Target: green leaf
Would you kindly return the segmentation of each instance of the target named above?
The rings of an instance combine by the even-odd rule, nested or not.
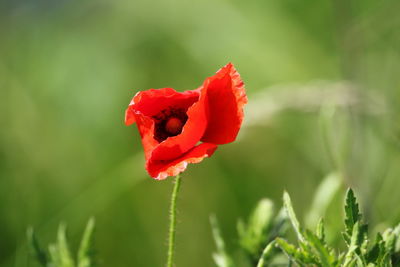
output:
[[[377,258],[374,263],[378,266],[380,266],[381,267],[382,265],[386,260],[385,258],[387,257],[388,252],[387,252],[385,247],[385,243],[382,238],[380,243],[379,241],[379,253]]]
[[[378,266],[385,267],[392,267],[391,259],[390,254],[389,252],[386,252],[383,256],[380,262],[378,262]]]
[[[257,235],[262,235],[265,230],[271,225],[273,217],[274,217],[274,205],[272,201],[268,199],[262,199],[257,205],[250,217],[249,224],[249,230],[253,232],[257,238],[259,236]]]
[[[314,234],[310,231],[306,230],[305,233],[308,243],[316,254],[319,260],[320,266],[325,267],[335,266],[336,265],[336,261],[334,253],[331,253],[331,249],[320,240],[317,235]]]
[[[275,217],[271,228],[269,232],[269,236],[268,241],[271,241],[280,236],[285,236],[290,226],[290,224],[288,216],[286,211],[283,207]]]
[[[370,250],[369,250],[365,256],[367,263],[376,263],[380,253],[381,249],[382,241],[383,241],[382,237],[380,233],[377,234],[377,235],[374,243]]]
[[[46,267],[48,263],[48,259],[46,253],[42,250],[36,237],[34,233],[34,232],[33,228],[28,228],[27,233],[28,244],[30,247],[32,253],[37,260],[42,266]]]
[[[66,232],[66,224],[60,224],[57,233],[57,239],[55,244],[50,244],[48,247],[48,256],[44,251],[40,249],[39,245],[35,237],[32,229],[28,229],[28,239],[29,243],[33,249],[33,251],[40,264],[44,267],[94,267],[93,252],[93,237],[94,227],[95,223],[93,217],[88,223],[83,234],[79,249],[76,256],[76,265],[75,260],[70,251],[67,239]]]
[[[238,219],[237,224],[237,230],[239,238],[239,239],[240,244],[245,238],[247,234],[247,230],[246,225],[242,219]]]
[[[307,251],[300,248],[296,248],[295,246],[289,243],[285,240],[281,238],[276,238],[276,243],[289,258],[292,261],[296,263],[300,266],[309,266],[313,264],[318,264],[318,262],[314,256]]]
[[[305,266],[305,263],[302,261],[300,253],[301,254],[295,246],[289,243],[285,240],[281,238],[277,238],[276,241],[278,245],[282,250],[289,258],[291,261],[295,262],[301,266]]]
[[[210,222],[214,239],[216,244],[217,250],[217,252],[213,254],[213,257],[214,261],[218,267],[232,267],[234,266],[232,258],[230,257],[226,251],[225,244],[225,243],[220,232],[217,219],[215,215],[211,215],[210,218]]]
[[[335,198],[339,191],[340,193],[341,186],[343,179],[339,173],[331,173],[325,177],[319,185],[314,196],[313,201],[310,208],[305,217],[306,226],[313,227],[318,221],[321,216],[325,216],[326,211]]]
[[[66,235],[66,225],[62,223],[59,227],[57,235],[57,248],[61,265],[63,267],[74,267],[74,261],[71,255],[68,245]]]
[[[283,203],[288,216],[290,220],[298,238],[300,242],[305,242],[305,239],[300,228],[300,225],[293,208],[291,200],[289,194],[285,191],[283,195]]]
[[[91,218],[88,222],[83,235],[78,252],[77,263],[78,261],[78,267],[90,267],[94,266],[94,263],[92,258],[93,256],[93,235],[95,228],[95,222],[94,218]]]
[[[359,239],[360,229],[359,224],[357,221],[352,227],[353,230],[352,233],[349,245],[348,251],[345,258],[345,264],[344,262],[343,266],[351,266],[351,264],[353,261],[355,257],[357,249],[359,248]]]
[[[358,260],[355,256],[354,259],[353,257],[347,265],[342,265],[345,267],[355,267],[358,261]],[[362,266],[361,264],[360,266]]]
[[[368,224],[363,224],[361,221],[360,223],[360,227],[359,242],[360,250],[361,254],[365,254],[367,250],[369,242],[368,237]]]
[[[257,267],[266,267],[273,255],[273,251],[275,247],[275,241],[272,241],[266,246],[262,253],[257,265]]]
[[[257,259],[264,246],[271,241],[268,233],[271,228],[273,223],[274,213],[274,206],[271,200],[266,199],[262,199],[251,214],[247,226],[243,221],[239,220],[237,227],[239,235],[239,243],[252,257]]]
[[[50,244],[48,249],[49,251],[50,258],[51,262],[50,266],[53,267],[62,267],[62,264],[60,255],[59,250],[56,244]]]
[[[361,220],[361,215],[359,211],[359,207],[353,191],[351,188],[349,188],[346,195],[345,206],[345,229],[344,238],[347,244],[350,245],[350,240],[353,232],[353,228],[356,223]]]
[[[320,218],[320,219],[317,225],[316,232],[317,237],[324,243],[325,243],[325,235],[324,222],[323,218]]]
[[[396,237],[396,241],[394,246],[394,250],[392,256],[392,261],[394,266],[396,266],[400,265],[400,224],[395,227],[393,231],[393,232]]]
[[[400,224],[399,224],[394,228],[393,232],[396,237],[396,240],[394,248],[394,252],[396,253],[400,253]]]

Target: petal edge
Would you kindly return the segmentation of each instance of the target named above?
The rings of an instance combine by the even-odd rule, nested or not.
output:
[[[212,155],[217,148],[217,145],[209,143],[203,143],[188,151],[187,153],[183,154],[180,158],[169,161],[151,161],[147,162],[146,167],[148,172],[154,179],[161,180],[165,179],[169,176],[175,176],[184,171],[189,163],[197,163],[201,162],[204,158],[212,156]]]
[[[208,98],[209,116],[207,129],[201,141],[219,144],[226,144],[234,141],[240,129],[244,115],[243,107],[247,102],[247,98],[243,82],[241,79],[239,74],[231,63],[229,63],[222,68],[213,76],[207,79],[201,89],[201,94],[207,94]]]

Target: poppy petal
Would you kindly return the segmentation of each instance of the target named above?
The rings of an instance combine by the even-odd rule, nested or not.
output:
[[[161,180],[166,178],[169,176],[175,176],[184,171],[189,163],[198,163],[202,161],[206,157],[210,157],[214,152],[217,148],[217,145],[209,143],[203,143],[196,146],[191,149],[180,157],[176,159],[169,161],[147,161],[146,168],[151,176],[156,179]]]
[[[136,114],[135,115],[135,119],[137,127],[141,136],[141,139],[145,155],[146,160],[148,160],[151,156],[151,154],[154,149],[159,143],[154,138],[154,134],[153,136],[155,125],[154,120],[150,117],[144,115],[140,113]]]
[[[207,128],[201,141],[217,144],[224,144],[232,142],[235,140],[240,128],[244,115],[243,110],[243,106],[247,103],[247,99],[243,83],[239,74],[231,63],[229,63],[218,71],[215,75],[209,78],[205,81],[201,90],[201,94],[206,94],[208,99],[208,108],[209,115]]]
[[[179,135],[168,138],[162,142],[156,147],[152,153],[152,160],[170,160],[178,157],[192,148],[199,142],[204,133],[206,129],[207,123],[207,119],[206,100],[205,102],[206,95],[202,95],[200,99],[189,108],[186,113],[188,117],[187,121],[183,127],[182,131]],[[199,90],[193,90],[191,91],[199,94]]]
[[[135,113],[133,109],[129,107],[126,109],[125,116],[125,125],[128,126],[136,122]]]
[[[200,95],[198,91],[186,91],[182,93],[178,92],[171,88],[163,88],[161,89],[151,89],[146,91],[138,92],[132,100],[126,111],[125,118],[125,124],[129,125],[136,122],[139,131],[142,138],[142,142],[145,152],[146,160],[150,159],[152,151],[170,138],[160,143],[154,138],[154,133],[155,123],[152,117],[162,110],[172,106],[188,109],[191,106],[197,101]],[[175,158],[189,149],[189,148],[183,152],[174,154]],[[171,155],[166,155],[163,159],[170,159]],[[201,135],[197,140],[191,147],[193,147],[199,140]],[[176,147],[175,150],[179,151]]]
[[[125,113],[125,125],[136,123],[140,134],[145,154],[147,171],[153,177],[160,180],[170,176],[174,176],[184,171],[189,163],[197,163],[212,155],[219,145],[234,141],[237,135],[243,120],[243,106],[247,103],[247,99],[243,83],[233,65],[229,63],[218,71],[214,76],[207,78],[201,87],[195,90],[191,90],[180,93],[171,88],[153,89],[139,92],[134,96]]]
[[[199,97],[199,92],[195,90],[191,90],[183,92],[178,92],[171,88],[162,88],[160,89],[150,89],[145,91],[141,91],[136,94],[131,101],[126,112],[125,123],[128,124],[134,123],[136,121],[131,117],[138,112],[150,117],[155,115],[162,110],[167,108],[170,106],[178,105],[178,106],[186,109],[190,107],[193,103],[197,101]]]

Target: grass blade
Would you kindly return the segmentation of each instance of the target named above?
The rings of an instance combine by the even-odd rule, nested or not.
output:
[[[78,267],[89,267],[94,266],[94,263],[92,259],[93,253],[93,235],[95,228],[95,222],[94,218],[91,218],[88,222],[83,235],[78,252],[78,256],[77,260],[78,264]]]
[[[291,222],[294,229],[299,240],[304,243],[305,241],[305,239],[301,231],[299,222],[294,211],[293,206],[289,195],[285,190],[283,197],[283,203],[288,216]]]

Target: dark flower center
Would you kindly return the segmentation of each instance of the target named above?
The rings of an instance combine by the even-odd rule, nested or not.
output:
[[[182,132],[182,129],[185,124],[187,120],[186,110],[182,108],[170,107],[163,110],[153,117],[155,124],[154,137],[159,143],[170,137],[178,135]]]
[[[165,130],[169,133],[174,135],[179,134],[182,130],[183,124],[181,120],[177,118],[173,117],[169,118],[165,126]]]

